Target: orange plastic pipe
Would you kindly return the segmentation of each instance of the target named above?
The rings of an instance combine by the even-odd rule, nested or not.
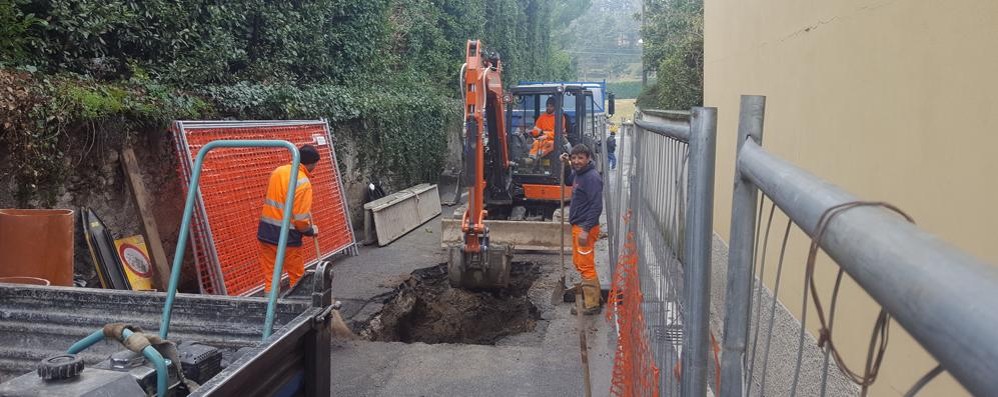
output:
[[[0,209],[0,277],[36,277],[50,281],[53,286],[73,286],[74,220],[74,211],[65,209]]]

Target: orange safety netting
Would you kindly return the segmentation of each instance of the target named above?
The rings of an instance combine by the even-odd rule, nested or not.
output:
[[[200,181],[199,209],[192,224],[192,241],[202,290],[207,293],[246,294],[262,288],[264,276],[258,263],[257,228],[270,174],[276,167],[289,163],[291,156],[285,148],[221,148],[212,150],[205,158]],[[296,123],[282,122],[271,123],[251,122],[242,123],[178,122],[174,131],[180,159],[179,171],[184,178],[185,195],[197,153],[207,143],[218,140],[247,139],[287,140],[296,146],[312,143],[323,157],[310,176],[314,197],[312,209],[313,222],[320,228],[319,242],[322,255],[326,256],[354,247],[354,238],[331,142],[325,122],[313,121]],[[313,243],[306,237],[301,250],[307,264],[314,263],[317,258]]]
[[[643,301],[638,272],[638,256],[633,232],[628,232],[624,245],[616,266],[616,271],[609,297],[607,316],[608,321],[616,320],[619,330],[613,368],[610,395],[615,396],[629,397],[642,396],[659,396],[659,370],[655,363],[653,355],[649,347],[648,334],[641,305]],[[628,212],[623,219],[625,225],[630,221],[632,213]]]

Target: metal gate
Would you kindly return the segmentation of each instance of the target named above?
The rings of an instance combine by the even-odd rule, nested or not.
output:
[[[618,167],[607,190],[607,209],[610,232],[610,255],[617,260],[611,303],[619,331],[612,393],[618,395],[702,395],[706,393],[710,352],[709,305],[716,119],[716,108],[695,108],[690,112],[645,111],[637,113],[635,122],[625,124],[620,137]],[[652,370],[658,378],[650,381],[645,377]]]

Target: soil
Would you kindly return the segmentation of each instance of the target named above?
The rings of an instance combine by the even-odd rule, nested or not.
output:
[[[538,266],[528,262],[513,262],[511,272],[511,284],[507,289],[472,291],[450,287],[448,280],[446,264],[417,270],[387,298],[381,311],[362,327],[361,336],[374,341],[399,341],[407,343],[421,342],[430,344],[449,343],[493,345],[506,336],[533,331],[540,316],[539,310],[530,302],[527,293],[540,274]]]

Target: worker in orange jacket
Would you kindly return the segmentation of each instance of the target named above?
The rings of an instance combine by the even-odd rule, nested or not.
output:
[[[535,139],[530,149],[527,164],[532,164],[541,158],[551,153],[554,149],[555,129],[556,120],[555,115],[555,97],[549,97],[546,102],[546,109],[545,113],[538,116],[535,122],[535,126],[530,132]]]
[[[301,250],[303,236],[316,237],[319,229],[311,222],[311,207],[313,200],[313,192],[309,177],[321,158],[316,148],[310,145],[305,145],[299,148],[300,164],[296,171],[298,176],[292,209],[292,217],[283,266],[289,277],[291,286],[295,285],[304,273],[304,261]],[[280,235],[282,219],[289,181],[291,177],[291,164],[277,167],[271,174],[258,227],[258,234],[261,272],[265,285],[265,293],[270,291]]]

